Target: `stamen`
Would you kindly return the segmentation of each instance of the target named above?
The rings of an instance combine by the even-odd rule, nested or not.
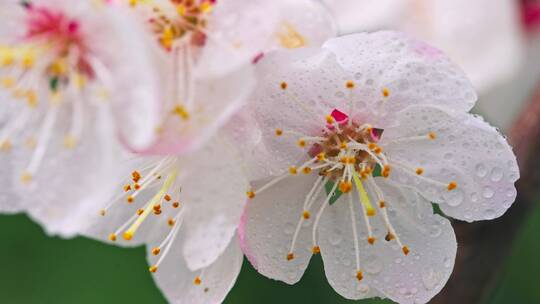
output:
[[[337,190],[338,183],[334,183],[334,184],[331,190],[327,196],[321,207],[318,212],[313,226],[312,235],[313,246],[317,246],[316,235],[318,224],[323,213],[330,200],[335,194],[336,188]]]
[[[167,190],[171,187],[172,183],[176,180],[177,174],[176,170],[175,170],[167,176],[167,178],[162,187],[154,197],[150,201],[144,211],[136,220],[128,230],[123,235],[125,240],[131,240],[134,235],[139,227],[146,218],[152,211],[159,202],[164,195]]]
[[[356,218],[353,204],[352,195],[353,194],[348,194],[349,202],[349,207],[351,219],[352,228],[354,245],[355,250],[356,268],[358,271],[360,268],[360,257],[358,240],[358,236],[356,224]]]

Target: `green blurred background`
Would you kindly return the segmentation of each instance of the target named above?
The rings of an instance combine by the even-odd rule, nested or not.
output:
[[[110,246],[84,238],[69,240],[47,237],[40,227],[23,215],[0,216],[0,260],[4,261],[0,271],[0,303],[16,304],[21,303],[79,303],[166,303],[153,282],[145,261],[145,253],[143,248],[127,249]],[[333,291],[325,279],[320,258],[314,258],[307,273],[299,284],[292,286],[263,278],[246,262],[235,287],[227,298],[226,303],[313,303],[353,303],[342,298]],[[501,279],[484,303],[540,303],[537,275],[540,271],[540,209],[537,208],[529,217],[516,241],[511,255],[503,269]],[[390,303],[389,301],[365,300],[357,303]]]

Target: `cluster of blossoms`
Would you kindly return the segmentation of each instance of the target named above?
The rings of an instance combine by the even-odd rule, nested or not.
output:
[[[449,219],[433,212],[433,203],[447,216],[466,221],[492,219],[502,215],[516,199],[515,181],[520,177],[515,157],[504,137],[481,118],[468,114],[477,97],[465,74],[439,50],[398,32],[380,32],[347,35],[337,38],[334,23],[325,6],[314,0],[117,0],[38,0],[28,1],[4,0],[0,5],[0,159],[3,169],[0,202],[1,212],[26,212],[51,234],[71,237],[79,234],[122,246],[147,245],[150,271],[170,303],[221,303],[239,275],[244,254],[262,275],[293,284],[300,279],[313,253],[322,255],[328,280],[337,292],[350,299],[382,297],[401,303],[425,303],[441,290],[452,271],[457,245]]]

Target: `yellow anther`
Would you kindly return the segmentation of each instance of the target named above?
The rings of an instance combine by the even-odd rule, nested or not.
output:
[[[308,211],[304,211],[302,217],[303,215],[303,218],[307,220],[308,219],[310,218],[310,212]]]
[[[348,163],[348,157],[346,156],[341,156],[343,157],[340,157],[339,161],[341,162],[339,163],[346,164]]]
[[[333,124],[335,120],[334,119],[331,115],[328,115],[325,117],[327,124]]]
[[[139,190],[141,188],[140,184],[136,183],[134,183],[134,188],[135,190]]]
[[[126,184],[123,188],[125,193],[126,192],[127,192],[131,190],[131,185],[130,184]]]
[[[280,83],[280,87],[282,90],[286,90],[288,87],[288,86],[287,82],[282,82]]]
[[[143,215],[144,209],[138,209],[137,211],[137,215],[140,216],[142,213]]]
[[[21,181],[25,184],[27,184],[31,182],[33,178],[32,174],[29,172],[24,172],[21,176]]]
[[[349,89],[353,89],[355,86],[354,82],[352,81],[347,81],[345,85],[347,89],[348,88]]]
[[[132,232],[126,231],[125,233],[124,231],[123,238],[128,241],[132,239],[133,238],[133,234]]]
[[[199,8],[202,13],[210,13],[213,8],[213,4],[209,1],[205,1],[200,4]]]
[[[171,196],[167,194],[164,196],[164,200],[168,202],[169,201],[171,200]]]
[[[1,55],[0,66],[9,66],[13,64],[15,59],[15,57],[12,50],[6,50],[0,54]]]
[[[322,161],[325,160],[325,153],[323,152],[319,152],[321,153],[317,154],[317,156],[316,156],[318,161]]]
[[[368,240],[367,240],[370,245],[373,245],[375,243],[376,239],[375,237],[368,237]]]
[[[313,168],[308,167],[304,167],[302,170],[302,171],[304,174],[308,174],[311,173],[312,169]]]
[[[175,225],[175,220],[171,218],[169,218],[168,221],[168,225],[172,227],[173,226]]]
[[[371,217],[376,215],[376,212],[374,208],[367,208],[366,211],[367,216]]]
[[[384,97],[388,97],[390,96],[390,92],[388,88],[383,88],[382,90],[382,94]]]
[[[75,137],[71,135],[66,135],[64,138],[63,144],[65,148],[70,149],[74,149],[77,144],[77,141]]]
[[[403,253],[406,255],[408,255],[410,251],[408,247],[407,246],[403,246],[402,249]]]
[[[294,259],[295,258],[294,253],[288,253],[286,257],[287,260],[290,261]]]
[[[87,82],[86,76],[82,74],[78,73],[75,76],[75,83],[77,88],[81,89],[85,87]]]
[[[281,46],[288,49],[292,49],[301,47],[305,46],[306,42],[304,37],[294,28],[294,26],[284,21],[282,25],[282,29],[277,35]]]
[[[106,210],[102,209],[101,209],[99,213],[101,216],[105,216],[106,214]]]
[[[178,105],[174,107],[173,112],[175,114],[181,118],[181,119],[185,120],[189,120],[190,116],[189,112],[187,110],[184,106],[180,105]]]
[[[368,146],[369,149],[372,150],[376,149],[378,146],[374,143],[369,143]]]
[[[383,168],[382,172],[382,176],[386,178],[389,177],[391,169],[392,168],[388,165],[385,165]]]
[[[390,232],[389,231],[385,237],[386,242],[387,241],[391,241],[391,240],[395,239],[395,235],[392,233]]]
[[[22,60],[22,65],[23,69],[29,69],[33,67],[35,62],[35,58],[33,54],[31,53],[27,53],[23,55]]]
[[[180,203],[176,201],[177,202],[175,202],[172,204],[173,208],[178,208],[180,205]],[[253,198],[255,194],[253,192]],[[249,197],[249,192],[248,195]]]
[[[352,189],[352,183],[348,181],[340,181],[339,186],[339,190],[343,193],[347,193],[351,191]]]
[[[1,80],[2,87],[4,87],[5,89],[9,89],[14,87],[16,82],[15,78],[11,77],[6,77]]]
[[[304,148],[306,145],[306,141],[303,139],[299,139],[297,143],[299,147]]]
[[[151,273],[155,273],[158,269],[157,266],[151,266],[150,268],[149,266],[149,270]]]
[[[116,234],[112,233],[111,233],[108,238],[109,240],[114,242],[115,240],[116,242],[117,238]]]
[[[447,187],[448,191],[455,190],[453,189],[457,188],[457,183],[454,181],[453,181],[449,183]]]
[[[386,206],[386,205],[385,201],[379,201],[379,207],[381,208],[385,208]]]
[[[29,107],[34,108],[37,106],[38,100],[37,93],[33,90],[28,90],[25,95],[26,100]]]
[[[65,59],[61,58],[56,60],[49,66],[49,71],[52,75],[57,76],[62,76],[66,74],[68,70],[68,65]]]
[[[363,279],[363,275],[362,271],[357,271],[356,277],[358,281],[361,281]]]
[[[348,145],[347,147],[347,142],[342,142],[340,145],[340,149],[343,150],[347,149]]]
[[[138,182],[140,180],[141,176],[141,174],[137,171],[133,171],[132,174],[132,179],[134,182]]]
[[[195,278],[193,282],[195,285],[200,285],[202,282],[201,278],[198,276],[196,277]]]
[[[134,197],[130,195],[131,196],[128,196],[126,200],[127,200],[128,203],[133,203],[134,201]]]
[[[355,164],[356,162],[356,158],[354,156],[350,156],[349,158],[348,156],[348,164]]]
[[[320,252],[320,247],[318,246],[313,246],[312,249],[312,253],[315,254],[319,254]]]
[[[293,175],[296,175],[297,173],[297,168],[294,166],[290,166],[289,169],[289,173]]]
[[[253,199],[255,196],[255,192],[253,191],[250,191],[246,192],[246,193],[249,199]]]
[[[155,255],[159,255],[159,254],[161,251],[162,250],[158,247],[156,247],[152,249],[152,254]]]
[[[8,139],[6,139],[0,142],[0,151],[10,151],[12,148],[12,144],[10,140]]]
[[[280,136],[283,135],[283,131],[282,130],[278,128],[278,129],[275,130],[275,132],[276,136]]]
[[[418,168],[417,168],[415,172],[416,172],[417,175],[422,175],[424,171],[424,169],[420,167]]]
[[[428,134],[428,138],[432,140],[435,140],[436,138],[436,133],[434,132],[429,132]]]
[[[373,150],[376,154],[380,154],[382,152],[382,148],[378,146]]]

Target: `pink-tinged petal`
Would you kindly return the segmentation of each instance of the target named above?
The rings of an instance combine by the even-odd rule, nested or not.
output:
[[[532,30],[536,28],[540,23],[540,2],[533,0],[521,0],[522,12],[522,21],[525,26],[528,30]]]
[[[341,110],[346,106],[340,106],[347,103],[340,97],[336,97],[337,87],[344,87],[347,79],[346,74],[337,63],[334,55],[329,52],[312,49],[301,49],[303,50],[275,52],[265,56],[257,66],[257,71],[261,83],[255,94],[251,105],[256,120],[261,130],[262,138],[262,144],[268,152],[267,161],[281,165],[271,169],[272,174],[277,174],[291,165],[296,165],[296,161],[306,155],[306,151],[298,146],[298,142],[302,135],[315,136],[321,133],[326,124],[326,117],[335,109]],[[316,90],[311,89],[314,84],[321,86]]]
[[[412,187],[432,202],[439,203],[445,214],[458,219],[469,221],[491,219],[501,216],[514,202],[516,195],[515,183],[519,177],[519,171],[514,153],[504,137],[494,128],[480,118],[466,113],[451,112],[443,108],[428,106],[414,106],[406,109],[396,115],[399,125],[394,128],[386,129],[381,144],[392,167],[391,178],[398,182]],[[422,168],[423,172],[420,176],[414,172],[418,168]],[[406,140],[419,135],[420,139]]]
[[[414,104],[431,104],[449,107],[456,110],[467,111],[471,109],[477,98],[472,85],[460,68],[439,51],[402,33],[383,31],[382,32],[355,34],[329,40],[322,46],[336,54],[339,64],[354,76],[353,80],[358,88],[355,92],[355,98],[362,100],[367,108],[372,108],[378,116],[384,116]]]
[[[358,197],[353,199],[354,223],[357,231],[359,266],[357,270],[356,254],[349,199],[344,196],[326,210],[321,219],[319,240],[326,276],[331,286],[340,294],[349,299],[361,299],[375,297],[388,298],[399,303],[426,303],[442,289],[451,274],[457,249],[456,239],[449,221],[441,216],[432,214],[431,204],[413,191],[388,182],[381,178],[377,178],[376,182],[384,194],[390,222],[402,244],[408,248],[407,255],[395,240],[385,241],[387,230],[382,218],[380,208],[374,217],[370,217],[375,242],[371,246],[367,240],[368,236]],[[358,269],[362,274],[361,280],[357,279]]]
[[[181,245],[183,236],[181,233],[175,241],[161,264],[153,275],[159,288],[163,293],[169,303],[178,304],[188,303],[199,304],[209,304],[222,303],[228,293],[232,288],[240,272],[243,260],[243,256],[238,244],[237,237],[233,238],[228,246],[221,256],[214,262],[207,267],[193,271],[188,268],[183,258],[182,249]],[[157,257],[152,254],[152,248],[148,247],[148,258],[152,264]]]
[[[304,222],[299,232],[292,259],[288,256],[296,227],[303,215],[303,204],[307,195],[315,182],[315,176],[299,176],[289,178],[264,192],[258,194],[248,202],[245,213],[247,219],[242,226],[243,236],[242,245],[254,267],[262,274],[270,278],[283,281],[289,284],[293,284],[299,281],[307,267],[312,254],[311,242],[312,222],[315,215]],[[320,205],[317,201],[314,205]]]

